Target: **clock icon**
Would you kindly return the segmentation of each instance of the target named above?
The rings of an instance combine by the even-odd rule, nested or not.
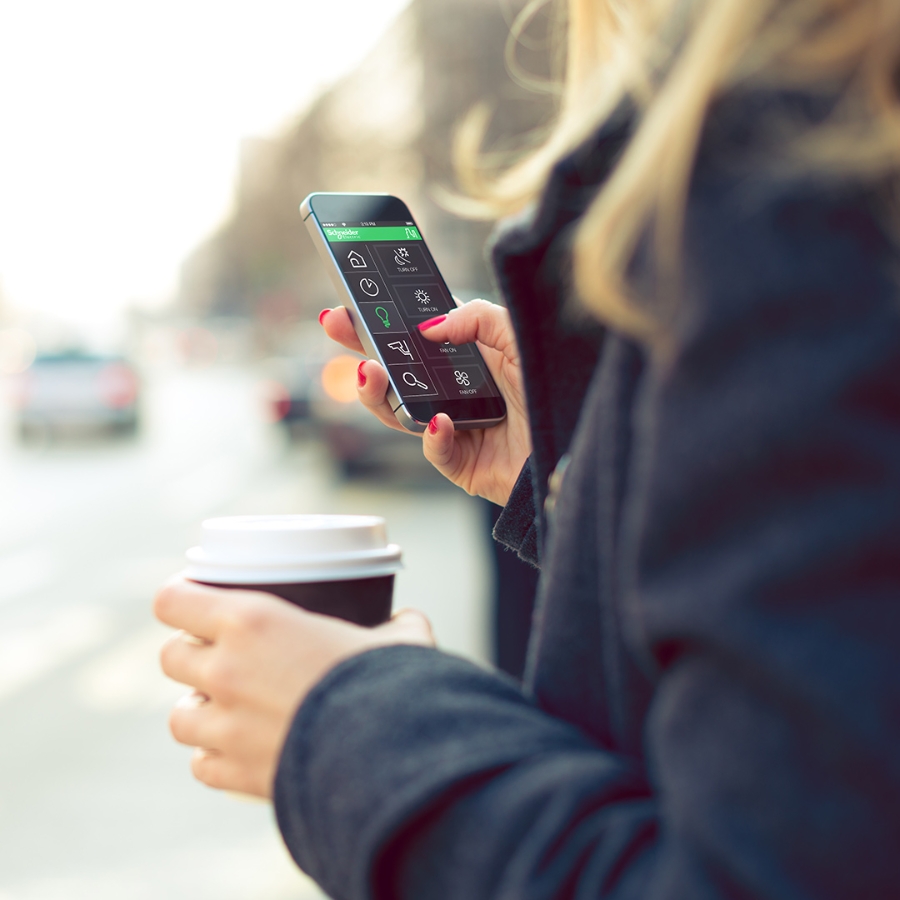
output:
[[[379,292],[378,284],[373,280],[369,278],[363,278],[360,282],[360,288],[365,294],[371,297],[377,296]]]

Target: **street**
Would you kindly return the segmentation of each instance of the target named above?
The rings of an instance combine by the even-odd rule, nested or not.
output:
[[[0,421],[0,882],[0,900],[308,900],[323,896],[292,864],[278,834],[271,806],[217,793],[193,781],[188,766],[190,751],[174,742],[167,730],[168,709],[185,689],[166,680],[159,671],[158,649],[169,632],[151,618],[150,601],[157,586],[182,567],[184,550],[197,541],[201,519],[217,514],[316,512],[374,513],[386,517],[390,539],[403,546],[405,569],[398,578],[395,607],[417,606],[430,615],[443,648],[483,660],[486,646],[487,534],[480,505],[457,489],[402,487],[390,481],[341,483],[317,444],[291,445],[261,417],[255,374],[236,367],[162,370],[147,376],[143,429],[137,440],[19,446],[5,420]]]

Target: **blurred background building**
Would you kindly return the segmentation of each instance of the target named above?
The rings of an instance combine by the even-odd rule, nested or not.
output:
[[[179,299],[180,307],[197,315],[251,317],[269,337],[284,333],[284,323],[314,317],[322,308],[333,304],[333,290],[297,212],[300,203],[310,191],[388,192],[403,198],[417,217],[452,289],[463,297],[492,294],[492,282],[483,256],[490,225],[459,219],[437,203],[440,190],[454,187],[452,148],[455,129],[475,104],[486,104],[494,114],[487,142],[495,152],[521,147],[536,136],[552,111],[552,96],[537,94],[511,75],[503,56],[519,4],[485,0],[413,0],[357,69],[324,94],[281,135],[244,141],[234,212],[217,233],[195,250],[184,266]],[[515,51],[518,64],[536,79],[549,76],[549,55],[545,21],[537,21]]]
[[[382,515],[405,554],[396,603],[421,607],[432,619],[442,647],[480,661],[490,660],[493,569],[487,506],[448,486],[426,465],[417,439],[384,429],[356,403],[355,358],[328,344],[315,318],[335,297],[297,209],[310,191],[374,191],[398,194],[411,206],[452,289],[462,298],[493,293],[482,251],[490,226],[456,219],[437,202],[439,189],[453,188],[452,147],[456,124],[478,102],[494,111],[487,145],[502,154],[533,139],[553,109],[552,95],[531,92],[503,61],[510,24],[525,0],[352,0],[330,5],[281,0],[159,0],[151,6],[104,0],[48,0],[47,5],[0,3],[0,456],[0,900],[313,900],[322,894],[292,866],[278,837],[271,809],[205,789],[189,777],[188,754],[166,732],[167,711],[183,690],[160,676],[157,652],[168,631],[152,621],[149,604],[157,586],[179,569],[204,517],[227,514],[332,512]],[[540,17],[518,45],[518,66],[540,80],[550,70],[546,19]],[[519,608],[507,632],[520,649],[528,579],[505,574]],[[235,142],[242,133],[235,183],[231,184]],[[434,579],[451,558],[453,578]],[[518,650],[505,660],[512,669],[522,664]]]

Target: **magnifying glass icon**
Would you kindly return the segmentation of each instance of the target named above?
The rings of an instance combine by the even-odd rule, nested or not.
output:
[[[424,390],[428,390],[429,389],[428,385],[420,382],[412,372],[408,371],[403,373],[402,379],[408,386],[412,387],[416,386]]]

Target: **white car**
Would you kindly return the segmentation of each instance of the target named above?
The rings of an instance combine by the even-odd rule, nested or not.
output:
[[[139,423],[140,381],[134,368],[123,358],[96,355],[80,352],[39,355],[27,370],[16,376],[12,388],[12,400],[20,438],[26,439],[43,434],[52,437],[64,431],[104,431],[127,435],[135,433]]]

